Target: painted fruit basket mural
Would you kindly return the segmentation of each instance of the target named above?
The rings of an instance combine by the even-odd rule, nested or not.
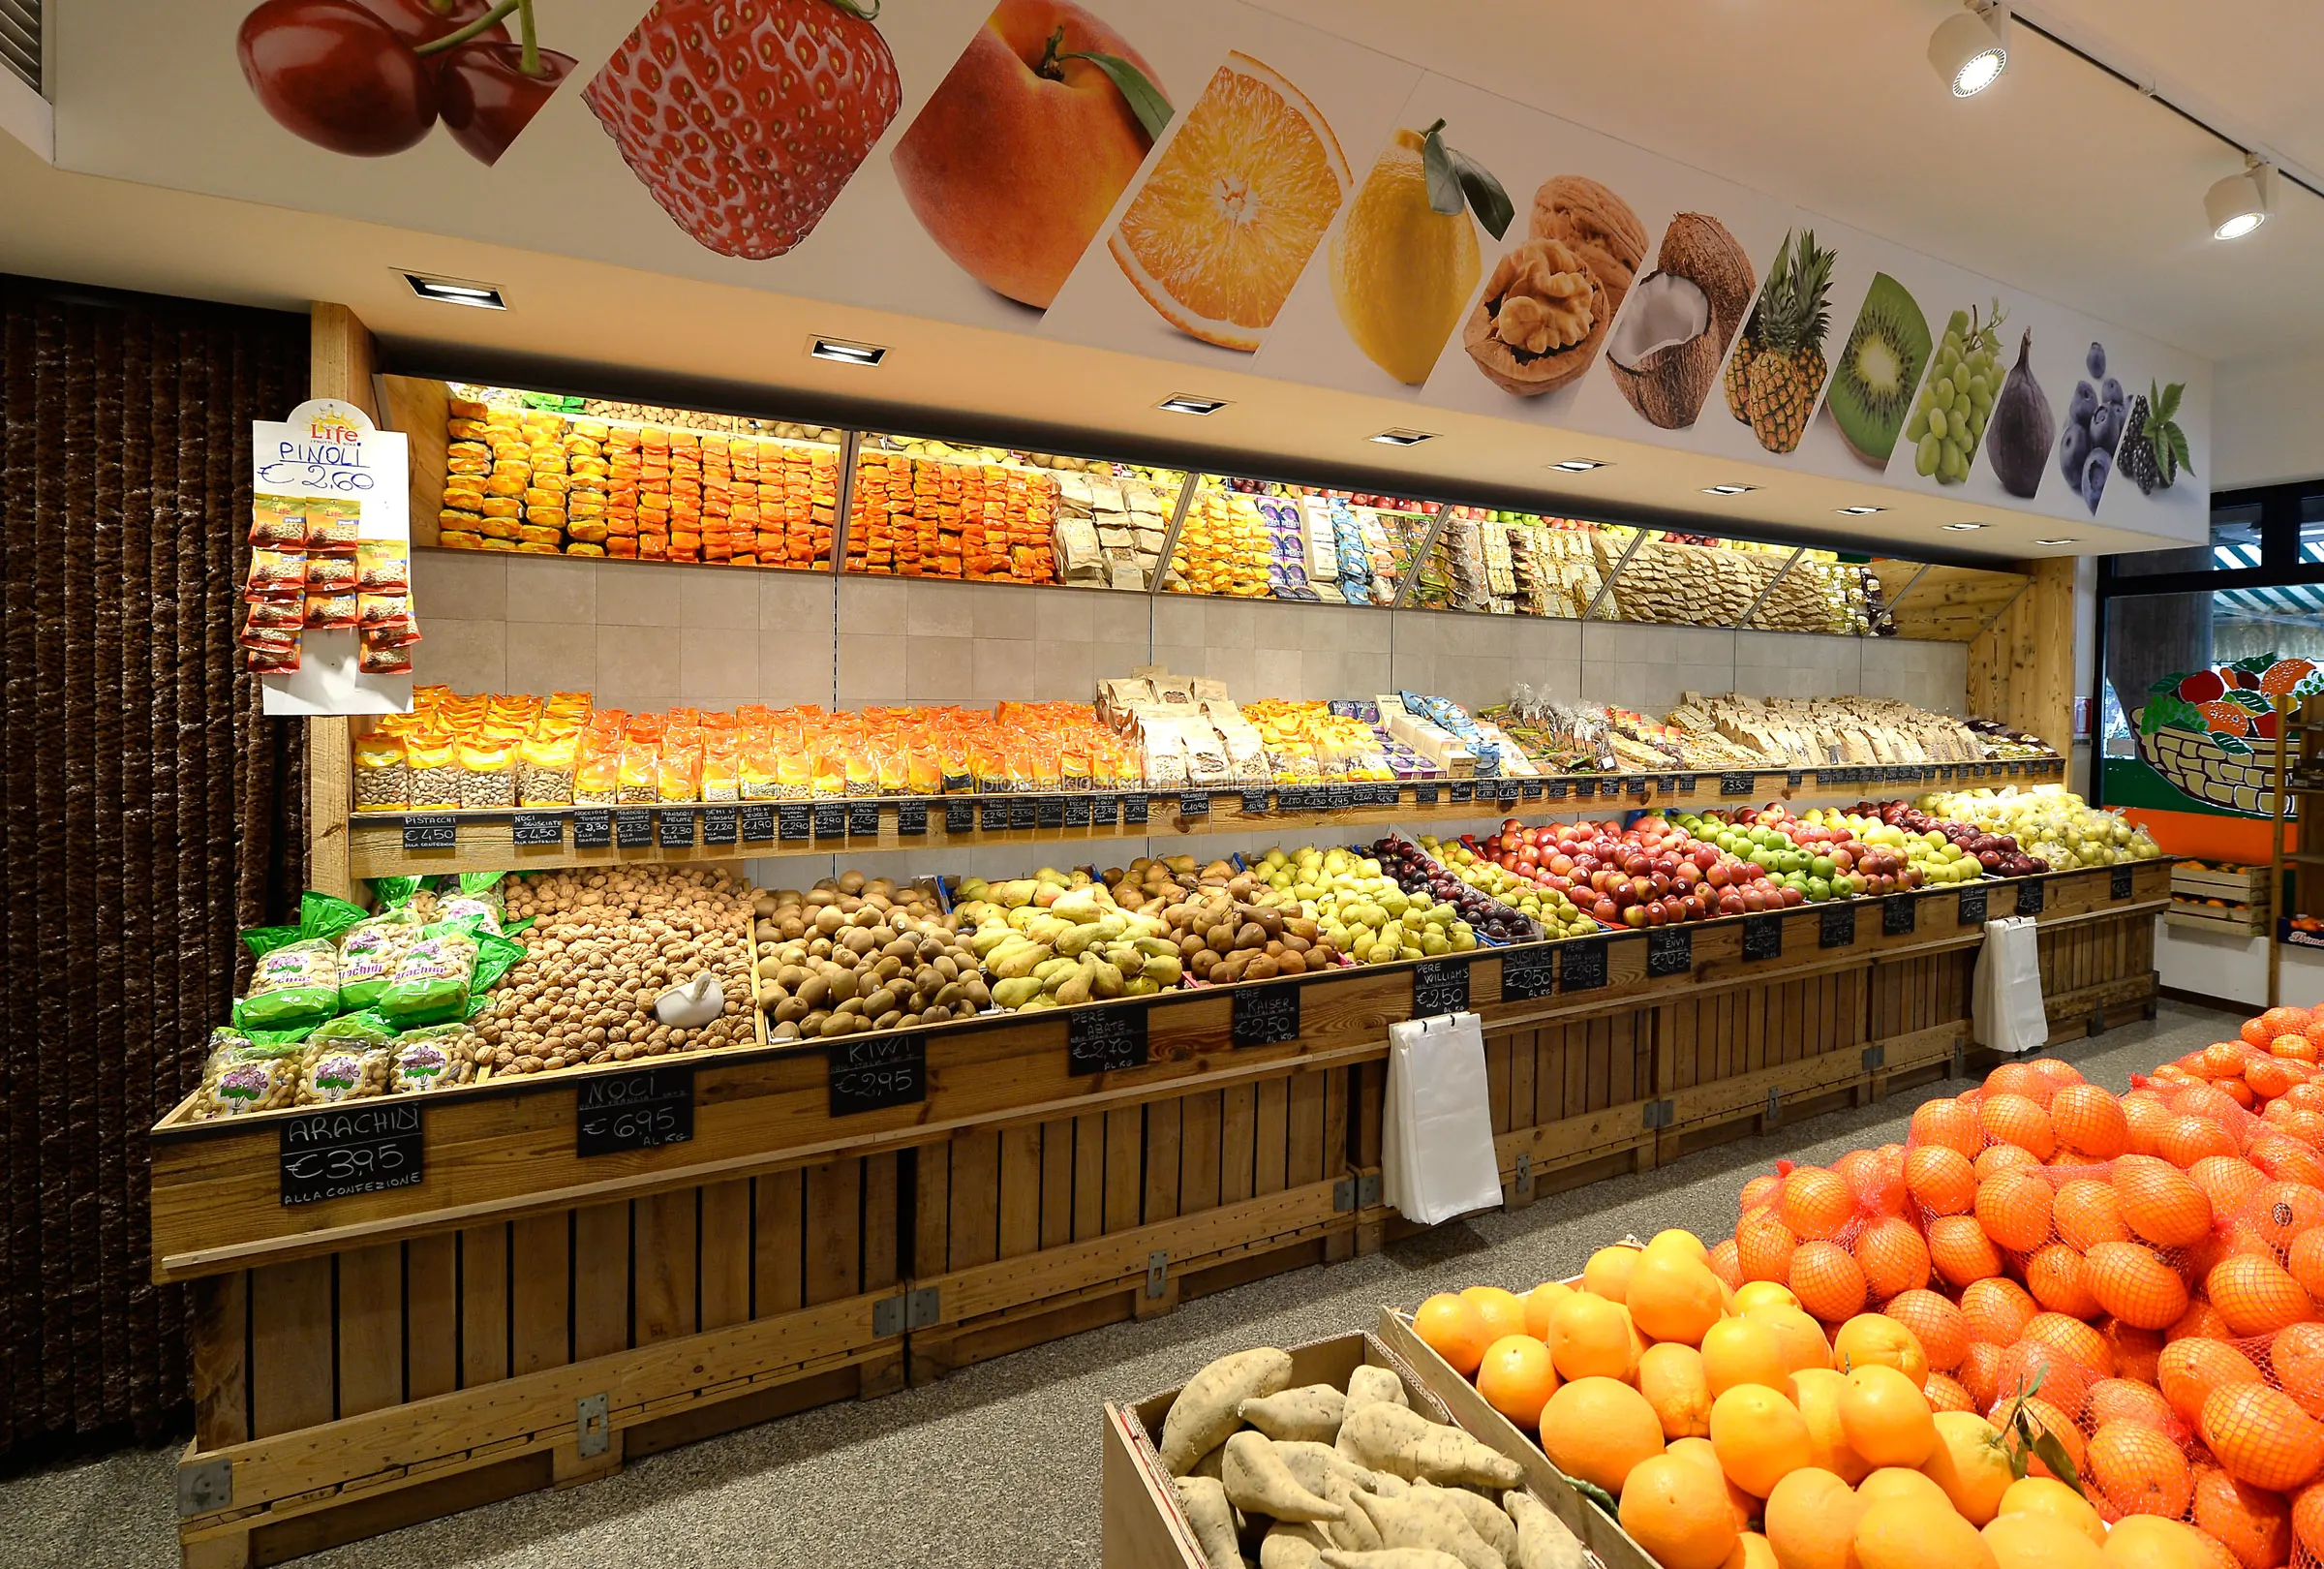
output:
[[[2270,699],[2277,696],[2299,697],[2324,691],[2324,674],[2312,661],[2268,654],[2201,671],[2167,675],[2151,686],[2147,704],[2131,716],[2141,758],[2179,791],[2220,810],[2254,815],[2273,815],[2273,750],[2279,723]]]

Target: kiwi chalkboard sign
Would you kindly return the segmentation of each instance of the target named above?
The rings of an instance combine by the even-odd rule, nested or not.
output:
[[[1240,985],[1233,990],[1231,1011],[1231,1042],[1237,1047],[1277,1044],[1298,1040],[1300,1032],[1302,985],[1297,983],[1270,985]]]
[[[2030,879],[2019,884],[2016,891],[2015,910],[2018,915],[2037,915],[2044,909],[2046,885],[2039,880]]]
[[[1771,911],[1745,915],[1743,919],[1742,957],[1745,961],[1762,961],[1780,957],[1783,950],[1783,932],[1784,918],[1781,913]]]
[[[1413,972],[1413,1018],[1422,1018],[1457,1013],[1468,1009],[1470,961],[1465,958],[1440,958],[1419,961]]]
[[[691,1065],[664,1065],[586,1080],[578,1087],[576,1104],[576,1156],[588,1157],[688,1142],[693,1138],[694,1083]]]
[[[422,1112],[415,1098],[360,1100],[341,1108],[296,1114],[279,1123],[280,1201],[284,1207],[295,1207],[335,1198],[419,1184],[423,1178],[424,1139]]]
[[[925,1037],[919,1033],[882,1032],[841,1038],[826,1045],[830,1116],[834,1118],[925,1102],[927,1090]]]
[[[1856,911],[1852,904],[1828,904],[1819,911],[1819,948],[1849,947],[1854,943],[1856,932]]]
[[[1571,992],[1602,989],[1608,984],[1608,939],[1603,936],[1571,939],[1561,945],[1560,991]]]
[[[1067,1016],[1068,1076],[1085,1076],[1138,1067],[1148,1061],[1148,1005],[1139,1004],[1071,1010]]]
[[[1915,931],[1917,901],[1911,894],[1897,894],[1884,897],[1882,901],[1882,935],[1892,937],[1910,935]]]
[[[1514,947],[1501,954],[1500,996],[1502,1001],[1525,1000],[1550,996],[1554,990],[1556,948],[1546,942]]]
[[[1983,925],[1987,919],[1988,908],[1987,890],[1981,887],[1964,890],[1959,896],[1957,906],[1957,925]]]
[[[576,849],[610,847],[612,841],[612,813],[605,809],[577,809],[572,814],[573,845]]]
[[[1650,929],[1647,935],[1647,973],[1654,978],[1688,973],[1692,968],[1692,930],[1685,925]]]

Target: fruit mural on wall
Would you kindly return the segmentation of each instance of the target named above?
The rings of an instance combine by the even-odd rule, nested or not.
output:
[[[1726,372],[1726,391],[1730,413],[1749,427],[1764,450],[1781,455],[1797,449],[1829,371],[1823,346],[1829,327],[1829,292],[1835,253],[1817,244],[1813,230],[1802,230],[1787,236]]]
[[[1108,240],[1110,253],[1141,295],[1172,325],[1197,339],[1246,354],[1257,350],[1353,183],[1339,141],[1315,106],[1295,84],[1257,58],[1233,49],[1183,118]]]
[[[1445,142],[1445,120],[1439,118],[1423,131],[1400,128],[1379,156],[1331,243],[1331,286],[1337,313],[1350,337],[1368,358],[1403,385],[1422,385],[1467,305],[1482,269],[1475,227],[1480,224],[1498,241],[1514,219],[1514,207],[1497,177]]]
[[[318,146],[353,157],[385,157],[418,145],[440,120],[458,145],[486,166],[493,165],[571,73],[573,58],[540,46],[530,0],[266,0],[247,14],[237,31],[236,49],[243,77],[255,98],[282,128]],[[519,36],[512,40],[506,24],[513,16]]]
[[[2007,316],[1996,297],[1980,316],[1979,308],[1956,309],[1951,315],[1904,437],[1911,444],[1915,472],[1948,486],[1965,482],[1981,442],[2001,380],[1999,368],[1999,329]]]
[[[2309,696],[2324,691],[2324,670],[2313,661],[2269,653],[2205,670],[2168,674],[2151,685],[2146,705],[2130,714],[2141,760],[2182,794],[2224,812],[2262,815],[2272,813],[2273,751],[2279,725],[2270,698]]]
[[[1637,281],[1632,309],[1616,323],[1606,352],[1613,383],[1641,417],[1660,429],[1674,430],[1692,426],[1718,377],[1720,364],[1743,321],[1757,288],[1757,279],[1744,247],[1717,218],[1699,212],[1675,213],[1663,236],[1653,270]]]
[[[892,168],[910,209],[944,254],[989,289],[1026,305],[1046,310],[1170,120],[1173,112],[1160,77],[1132,43],[1106,21],[1068,0],[1001,0],[890,155]]]
[[[723,255],[757,260],[784,255],[810,232],[897,113],[902,93],[893,58],[876,26],[878,0],[763,0],[742,7],[725,0],[657,0],[585,89],[584,98],[634,174],[682,230],[703,246]]]
[[[2003,488],[2011,495],[2028,500],[2037,493],[2055,430],[2055,417],[2032,369],[2033,330],[2029,326],[2021,331],[2017,360],[2005,378],[1993,405],[1985,444],[1987,459]]]
[[[1481,373],[1506,391],[1521,397],[1538,396],[1573,383],[1594,364],[1644,260],[1648,236],[1633,208],[1609,188],[1584,176],[1562,174],[1545,181],[1534,194],[1527,238],[1501,256],[1463,329],[1463,346]]]
[[[1835,423],[1850,453],[1878,471],[1885,469],[1907,422],[1912,396],[1930,360],[1933,344],[1926,319],[1911,292],[1890,274],[1877,273],[1834,367],[1823,413]]]

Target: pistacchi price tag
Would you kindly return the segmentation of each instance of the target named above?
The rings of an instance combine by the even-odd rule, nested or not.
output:
[[[1826,904],[1819,912],[1819,948],[1849,947],[1854,943],[1856,932],[1856,910],[1852,904]]]
[[[652,847],[653,840],[653,811],[646,808],[622,808],[615,811],[615,831],[617,847],[625,849]]]
[[[606,848],[612,844],[612,813],[605,809],[577,809],[572,813],[573,845],[576,849]]]
[[[561,846],[565,839],[565,816],[560,812],[519,812],[515,813],[511,822],[511,841],[515,846]]]
[[[453,849],[457,847],[457,818],[449,814],[407,815],[402,823],[402,847],[406,850]]]

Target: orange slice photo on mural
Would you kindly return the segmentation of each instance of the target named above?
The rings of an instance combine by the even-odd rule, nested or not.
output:
[[[1109,249],[1135,288],[1171,324],[1203,341],[1247,353],[1257,349],[1352,186],[1339,141],[1313,103],[1296,86],[1258,59],[1232,50],[1184,117],[1110,237]]]

